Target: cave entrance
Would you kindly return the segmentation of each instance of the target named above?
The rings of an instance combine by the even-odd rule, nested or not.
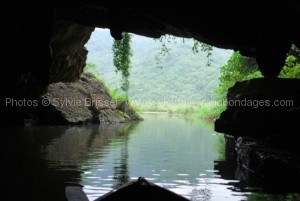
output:
[[[131,34],[131,47],[132,51],[130,75],[129,80],[130,84],[129,91],[129,98],[132,105],[137,107],[143,111],[162,112],[188,113],[198,109],[202,105],[214,104],[217,99],[215,91],[219,86],[220,68],[225,65],[233,51],[213,47],[209,50],[205,51],[201,51],[201,44],[196,40],[177,37],[168,35],[159,39],[153,39],[142,36]],[[92,34],[90,39],[86,45],[88,51],[87,62],[84,71],[91,73],[104,82],[110,89],[112,96],[121,96],[125,93],[121,90],[122,81],[121,71],[117,73],[113,61],[112,47],[114,40],[111,36],[108,29],[97,29]]]

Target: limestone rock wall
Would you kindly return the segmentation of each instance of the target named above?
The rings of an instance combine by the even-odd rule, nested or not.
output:
[[[259,78],[257,79],[249,80],[241,82],[237,82],[233,87],[228,90],[227,99],[227,108],[215,122],[215,130],[219,132],[229,134],[237,137],[242,136],[254,136],[260,138],[266,138],[270,136],[294,136],[295,132],[294,131],[298,129],[298,120],[300,112],[300,101],[299,97],[300,89],[300,80],[298,79]]]
[[[67,20],[60,20],[55,23],[54,33],[52,38],[51,43],[53,58],[53,62],[50,71],[50,83],[59,82],[70,82],[78,80],[84,68],[88,52],[84,46],[90,38],[91,34],[94,30],[94,27],[90,27],[81,25]]]
[[[131,120],[137,120],[135,119],[131,119],[129,114],[117,108],[118,102],[114,101],[103,86],[89,74],[82,74],[79,80],[75,82],[61,82],[50,84],[47,93],[43,95],[39,105],[39,109],[36,115],[39,123],[50,124],[73,124],[96,123],[104,124],[113,123],[120,123]]]
[[[122,31],[134,33],[155,38],[165,34],[171,34],[182,37],[193,37],[198,40],[218,47],[238,50],[244,55],[256,57],[264,75],[274,77],[284,62],[287,51],[292,43],[299,47],[300,43],[299,37],[300,31],[298,24],[299,8],[299,2],[292,0],[281,0],[270,2],[248,0],[244,1],[237,0],[229,1],[201,1],[201,7],[195,6],[194,1],[186,1],[182,4],[177,4],[172,1],[121,1],[95,1],[81,0],[75,1],[64,0],[60,1],[51,1],[41,4],[25,1],[16,2],[9,8],[9,16],[4,20],[13,25],[6,29],[8,37],[8,48],[4,47],[5,59],[13,57],[13,60],[9,59],[11,64],[2,68],[2,75],[6,76],[1,81],[1,88],[2,98],[0,109],[5,118],[0,124],[20,124],[28,115],[30,108],[22,107],[14,108],[5,106],[5,98],[13,98],[17,100],[28,99],[35,99],[46,92],[49,83],[77,81],[82,71],[87,53],[83,45],[88,39],[94,27],[109,28],[113,37],[119,38]],[[233,19],[239,18],[243,23],[234,23]]]
[[[299,125],[300,103],[299,95],[300,91],[300,79],[259,78],[236,83],[233,87],[228,90],[227,99],[227,108],[215,122],[215,130],[224,133],[228,142],[226,149],[231,151],[237,158],[229,161],[238,164],[231,167],[236,168],[235,174],[235,178],[252,186],[258,186],[264,188],[269,191],[295,191],[297,188],[292,184],[300,179],[300,150],[298,141],[299,135]],[[225,163],[220,166],[227,167],[229,163]]]

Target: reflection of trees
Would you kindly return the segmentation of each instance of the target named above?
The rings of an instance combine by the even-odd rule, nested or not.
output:
[[[218,161],[214,161],[214,170],[218,170],[218,174],[224,179],[229,180],[235,180],[236,178],[235,171],[236,173],[237,164],[235,154],[234,155],[235,149],[234,151],[235,146],[234,139],[226,137],[222,135],[219,135],[215,145],[214,147],[217,153],[219,154]]]
[[[217,140],[215,142],[214,147],[214,151],[219,155],[217,160],[223,161],[224,159],[225,161],[226,153],[226,152],[224,148],[225,144],[224,137],[223,135],[217,135]]]
[[[2,168],[5,173],[3,180],[2,180],[5,185],[5,193],[13,195],[16,200],[42,200],[46,201],[59,200],[65,200],[65,187],[69,185],[80,185],[81,181],[82,166],[86,160],[98,156],[92,153],[109,145],[115,138],[126,137],[126,143],[130,133],[136,126],[136,124],[115,124],[111,125],[55,126],[46,126],[32,127],[24,129],[20,128],[11,128],[4,130],[5,135],[2,135],[0,143],[2,160]],[[125,175],[123,182],[128,177],[127,164],[127,144],[122,150],[123,154],[120,169],[125,171],[120,171],[119,175]]]
[[[128,144],[129,134],[134,130],[135,130],[137,124],[129,124],[128,127],[124,127],[123,131],[120,131],[120,135],[118,138],[122,143],[119,145],[122,146],[120,152],[120,159],[119,163],[118,161],[113,164],[117,165],[114,167],[114,178],[113,176],[114,182],[113,180],[114,184],[113,187],[115,188],[129,181],[130,178],[128,170]]]
[[[109,145],[109,143],[115,139],[117,139],[125,133],[130,133],[137,124],[114,124],[110,125],[99,125],[79,126],[67,127],[64,132],[60,137],[55,139],[45,147],[43,148],[46,153],[46,157],[48,161],[56,161],[56,165],[63,166],[80,166],[87,160],[94,156],[91,153],[98,151]]]
[[[298,189],[294,183],[291,186],[287,180],[281,181],[279,176],[275,178],[276,182],[269,182],[264,180],[258,175],[248,170],[239,164],[237,162],[237,157],[235,151],[236,143],[234,139],[229,137],[225,137],[224,158],[219,161],[215,161],[214,169],[217,170],[222,179],[229,180],[238,180],[238,182],[228,182],[229,185],[233,185],[234,187],[233,191],[244,192],[242,191],[248,192],[247,201],[273,201],[280,200],[289,201],[300,200],[299,190],[295,191],[295,188]],[[284,171],[279,174],[288,175]],[[298,192],[296,193],[290,193],[292,192]]]
[[[234,139],[225,137],[220,135],[218,139],[216,148],[219,154],[220,154],[219,159],[218,161],[215,161],[214,169],[219,171],[218,172],[218,173],[221,177],[222,178],[226,180],[236,180],[236,175],[235,175],[237,167],[237,162],[234,149],[235,147],[235,141]],[[233,183],[234,186],[237,183]]]
[[[46,159],[47,155],[47,147],[54,141],[61,138],[66,130],[66,127],[41,126],[39,127],[32,127],[24,129],[17,129],[11,128],[6,132],[10,135],[6,135],[7,139],[2,139],[0,143],[5,152],[0,152],[6,155],[2,157],[2,161],[5,166],[5,174],[9,178],[1,181],[6,186],[5,193],[9,195],[12,195],[14,200],[28,200],[35,201],[42,200],[46,201],[59,200],[64,200],[65,198],[64,190],[66,185],[66,181],[72,181],[77,184],[79,183],[80,173],[76,168],[70,169],[66,171],[56,168],[56,161],[50,161]]]
[[[126,133],[124,133],[124,140],[122,145],[121,152],[120,162],[115,162],[114,173],[114,178],[113,176],[114,182],[114,188],[119,186],[129,181],[128,164],[128,134]]]
[[[275,195],[260,193],[251,193],[248,197],[247,201],[295,201],[300,200],[300,195],[295,193],[291,193],[282,195]]]

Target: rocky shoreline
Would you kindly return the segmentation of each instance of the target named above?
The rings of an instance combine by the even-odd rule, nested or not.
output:
[[[299,98],[300,88],[300,79],[260,78],[236,83],[233,87],[228,90],[227,99],[227,108],[215,122],[215,130],[222,133],[225,133],[226,147],[231,154],[226,154],[226,158],[231,158],[231,155],[235,155],[234,159],[237,164],[237,169],[234,176],[241,181],[250,182],[260,180],[259,184],[272,189],[267,189],[278,191],[286,188],[295,190],[293,181],[298,181],[300,177],[300,150],[297,130],[299,126],[300,102]]]
[[[49,85],[47,93],[41,96],[38,107],[30,114],[28,119],[25,119],[25,124],[47,124],[56,125],[77,124],[96,123],[100,124],[121,123],[132,121],[139,121],[143,119],[126,103],[113,100],[112,98],[104,87],[90,74],[83,73],[78,81],[74,82],[58,82]]]

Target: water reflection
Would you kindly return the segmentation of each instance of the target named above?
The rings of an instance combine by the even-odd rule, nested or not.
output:
[[[267,181],[259,176],[246,169],[237,163],[237,157],[234,149],[236,144],[232,138],[225,138],[224,160],[220,161],[216,161],[214,169],[218,172],[217,174],[222,178],[229,181],[238,179],[239,182],[233,182],[228,184],[232,185],[231,190],[234,192],[244,193],[247,197],[246,201],[263,201],[267,200],[274,201],[293,201],[300,200],[300,190],[298,186],[288,181],[290,178],[286,177],[282,180],[282,176],[275,177],[272,181]],[[278,172],[278,174],[287,174],[284,172]]]
[[[121,185],[129,181],[130,179],[128,168],[128,133],[124,133],[123,145],[120,146],[122,146],[120,152],[120,160],[113,163],[115,164],[114,171],[113,184],[113,188],[116,188]]]
[[[3,129],[4,133],[1,137],[1,156],[3,160],[3,182],[6,186],[5,191],[16,200],[45,201],[65,201],[64,190],[67,185],[82,186],[91,201],[114,188],[132,179],[142,176],[155,183],[195,201],[209,200],[213,201],[226,200],[235,201],[246,200],[250,201],[267,200],[297,200],[299,194],[274,195],[269,193],[264,193],[261,189],[252,187],[249,183],[238,181],[237,173],[238,167],[229,141],[224,141],[223,135],[217,135],[212,130],[212,125],[201,124],[198,120],[183,119],[177,116],[157,115],[146,115],[144,122],[137,124],[129,124],[72,126],[19,128]]]
[[[1,154],[3,161],[2,170],[5,174],[3,180],[5,187],[5,192],[13,196],[16,200],[20,199],[34,201],[36,200],[41,201],[65,200],[64,190],[66,186],[71,185],[78,186],[82,186],[82,181],[81,176],[85,170],[85,161],[97,157],[102,156],[91,154],[98,150],[102,150],[111,143],[112,139],[116,139],[126,133],[130,133],[138,124],[116,124],[100,126],[96,125],[80,126],[64,126],[48,127],[50,126],[23,128],[4,128],[4,133],[1,137]],[[88,169],[93,168],[94,164],[88,164]],[[121,172],[123,176],[126,172]]]
[[[135,131],[114,138],[108,146],[92,153],[93,155],[102,157],[93,157],[85,162],[85,170],[82,176],[82,184],[91,201],[109,191],[114,187],[124,183],[130,179],[134,179],[142,176],[158,184],[193,200],[224,200],[223,196],[227,197],[231,200],[238,200],[245,198],[244,194],[234,193],[228,188],[227,184],[232,181],[227,181],[219,177],[214,169],[214,161],[223,158],[223,149],[218,147],[224,147],[222,135],[215,135],[212,131],[212,125],[200,125],[199,121],[195,121],[188,119],[185,120],[176,116],[164,116],[151,115],[145,116],[145,120]],[[95,164],[94,168],[89,168],[90,164]],[[231,182],[237,182],[236,180]]]

